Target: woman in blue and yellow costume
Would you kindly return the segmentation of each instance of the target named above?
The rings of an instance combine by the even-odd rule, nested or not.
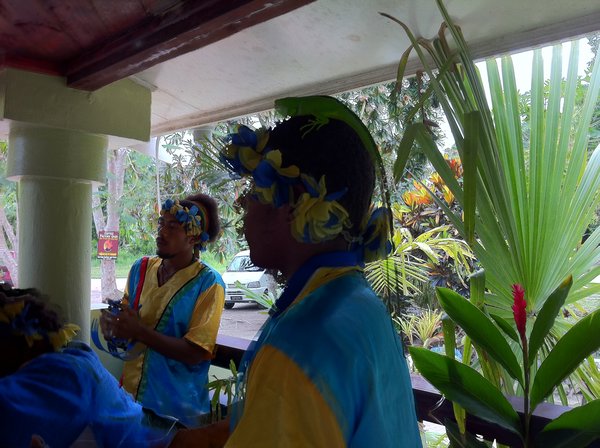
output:
[[[109,342],[109,352],[125,360],[122,379],[123,388],[131,393],[143,406],[159,414],[175,417],[187,427],[196,427],[201,423],[203,414],[209,413],[210,407],[207,387],[208,371],[215,346],[224,302],[224,285],[220,274],[199,259],[200,252],[205,250],[207,244],[216,240],[220,233],[216,202],[208,196],[199,194],[180,201],[169,199],[164,202],[158,223],[157,256],[140,258],[131,268],[121,309],[118,313],[104,312],[101,318],[102,332]],[[118,341],[130,341],[122,352],[118,350]]]
[[[132,397],[120,388],[116,380],[102,365],[98,357],[86,344],[76,341],[69,342],[79,329],[75,325],[63,323],[56,311],[52,309],[48,301],[35,290],[0,289],[0,447],[50,446],[54,448],[69,447],[78,439],[86,428],[90,429],[98,446],[113,447],[127,447],[166,446],[170,439],[166,431],[150,428],[147,424],[148,420],[141,407]],[[84,436],[88,442],[92,436],[88,433]]]
[[[382,167],[377,148],[367,130],[357,117],[341,103],[329,96],[279,99],[275,109],[291,117],[268,131],[240,127],[223,152],[225,162],[238,175],[249,179],[252,187],[246,198],[244,227],[253,263],[260,267],[280,270],[287,280],[284,290],[274,305],[255,345],[248,350],[240,368],[243,376],[239,385],[240,400],[232,410],[229,422],[199,430],[178,432],[171,446],[216,446],[221,443],[228,447],[421,447],[410,379],[402,344],[385,307],[366,281],[363,270],[365,263],[388,255],[391,216],[387,208],[374,208],[371,202],[376,180],[376,170]]]

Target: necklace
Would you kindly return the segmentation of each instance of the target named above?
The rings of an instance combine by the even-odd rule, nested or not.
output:
[[[161,263],[158,270],[159,278],[159,284],[162,285],[166,283],[170,278],[176,274],[179,270],[184,269],[195,262],[197,260],[195,256],[192,256],[190,263],[184,267],[179,269],[175,268],[171,271],[168,270],[163,261]]]

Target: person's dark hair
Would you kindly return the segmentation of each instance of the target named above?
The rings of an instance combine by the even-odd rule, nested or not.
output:
[[[208,228],[204,229],[209,236],[208,242],[214,242],[219,236],[221,228],[219,219],[217,202],[211,197],[201,193],[191,195],[180,201],[181,205],[189,208],[194,205],[198,206],[200,205],[206,210],[208,222]]]
[[[279,149],[282,154],[282,166],[297,165],[302,173],[310,175],[318,181],[324,174],[328,193],[336,192],[347,188],[346,194],[337,201],[348,211],[352,227],[349,231],[354,236],[359,235],[360,227],[368,212],[375,184],[375,171],[373,161],[353,128],[342,121],[331,119],[325,125],[317,125],[310,129],[314,116],[296,116],[278,124],[271,130],[268,145],[271,149]]]
[[[49,307],[48,303],[49,299],[34,288],[23,289],[15,288],[2,288],[0,291],[0,308],[8,304],[22,301],[29,306],[29,315],[36,319],[38,327],[49,332],[57,331],[62,327],[63,323],[57,312]]]
[[[63,326],[63,322],[56,311],[49,307],[47,297],[43,296],[38,290],[34,289],[0,288],[0,309],[14,303],[23,302],[27,309],[28,320],[35,321],[35,325],[39,332],[45,334],[58,331]],[[1,360],[0,377],[11,373],[16,370],[25,362],[45,353],[55,351],[47,337],[36,341],[29,345],[24,335],[15,333],[10,323],[0,324],[0,345],[4,346]]]

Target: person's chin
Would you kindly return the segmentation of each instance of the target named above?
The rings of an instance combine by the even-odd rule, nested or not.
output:
[[[257,250],[253,251],[250,248],[250,258],[254,266],[264,269],[270,269],[275,268],[272,258],[269,254],[263,253],[263,251]]]
[[[157,249],[156,254],[159,258],[164,259],[169,259],[173,257],[173,254],[168,253],[159,249]]]

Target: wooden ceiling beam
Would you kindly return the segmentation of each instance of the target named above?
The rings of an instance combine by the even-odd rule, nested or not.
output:
[[[159,63],[223,39],[244,29],[268,20],[310,3],[315,0],[230,0],[226,1],[214,0],[187,0],[159,17],[151,17],[118,37],[109,40],[93,51],[83,53],[68,63],[65,70],[69,87],[92,91],[133,74],[138,73]]]

